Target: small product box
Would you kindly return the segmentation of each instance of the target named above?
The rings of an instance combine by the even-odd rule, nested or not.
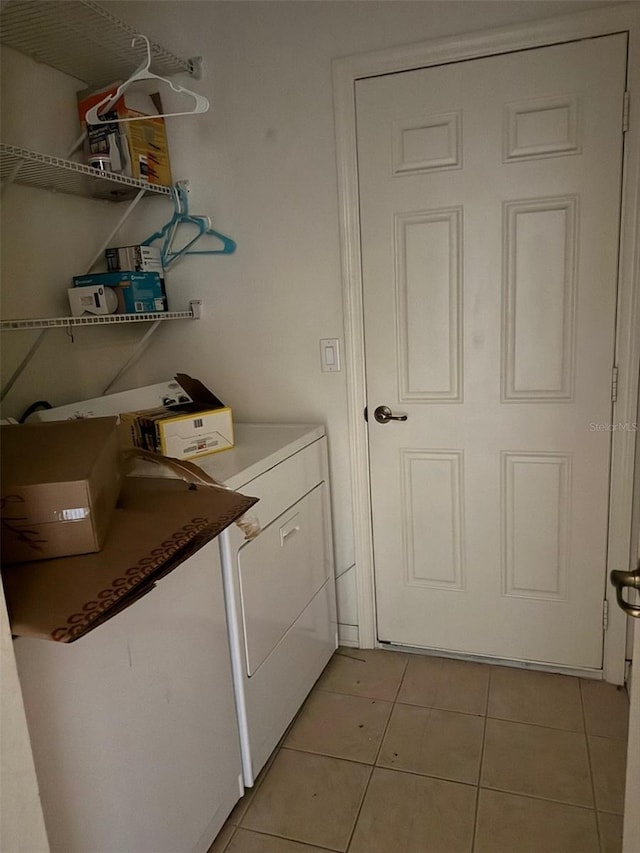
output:
[[[86,125],[85,118],[87,111],[107,97],[116,93],[119,84],[115,83],[97,92],[82,92],[78,94],[78,112],[82,128],[87,130],[87,157],[94,166],[110,171],[116,171],[148,183],[169,186],[173,184],[170,164],[165,124],[162,116],[162,104],[158,93],[126,92],[113,104],[105,115],[111,121],[104,121],[97,125]],[[121,121],[132,118],[137,119],[133,121]],[[105,164],[99,166],[102,157]]]
[[[71,288],[67,290],[72,317],[81,316],[86,314],[101,315],[107,315],[117,312],[118,302],[115,289],[98,285],[76,288]]]
[[[1,549],[3,562],[16,563],[96,552],[102,548],[120,491],[122,480],[119,458],[117,418],[109,417],[92,419],[4,426],[0,428],[1,450]]]
[[[117,298],[117,309],[112,313],[123,314],[163,312],[167,310],[167,299],[163,280],[157,272],[122,272],[99,273],[73,277],[74,287],[91,287],[100,286],[113,289]]]
[[[135,117],[139,120],[124,123],[124,129],[130,157],[132,176],[147,183],[169,186],[173,185],[164,119],[148,114],[146,106],[142,110],[129,107],[129,100],[126,93],[116,106],[119,117],[124,114],[129,117]],[[149,98],[159,101],[159,97],[156,93]],[[120,105],[124,98],[124,106]]]
[[[164,407],[121,413],[120,420],[124,444],[148,450],[179,459],[192,459],[229,449],[234,446],[232,411],[201,383],[184,374],[177,374],[176,379],[194,402],[187,405],[169,408]]]
[[[130,271],[137,272],[156,272],[164,279],[164,271],[161,256],[161,251],[159,247],[151,246],[136,245],[132,246],[106,248],[105,253],[108,272]]]

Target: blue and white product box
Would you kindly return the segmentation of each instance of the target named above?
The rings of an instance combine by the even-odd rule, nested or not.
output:
[[[80,287],[101,285],[113,289],[118,301],[118,305],[115,314],[154,313],[167,311],[167,299],[163,281],[158,272],[138,272],[122,271],[118,272],[89,274],[82,276],[74,276],[73,281],[74,287]]]
[[[163,278],[164,274],[160,248],[154,246],[134,245],[121,247],[113,247],[105,249],[105,258],[109,272],[121,271],[156,272]]]

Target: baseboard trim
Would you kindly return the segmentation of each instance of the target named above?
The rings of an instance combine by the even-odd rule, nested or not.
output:
[[[358,626],[338,624],[338,634],[339,644],[342,646],[359,648],[359,637]]]

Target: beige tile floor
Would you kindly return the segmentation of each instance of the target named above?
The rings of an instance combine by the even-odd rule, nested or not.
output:
[[[327,851],[355,853],[619,853],[621,844],[628,703],[626,692],[608,684],[566,676],[382,650],[338,649],[255,785],[238,804],[208,853],[321,853]]]

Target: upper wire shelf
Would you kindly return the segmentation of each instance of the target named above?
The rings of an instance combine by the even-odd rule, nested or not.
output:
[[[117,201],[121,201],[133,198],[141,190],[154,194],[171,195],[171,188],[112,173],[104,172],[79,163],[17,147],[0,143],[0,181],[12,182],[85,197]]]
[[[131,42],[137,31],[121,21],[92,0],[65,0],[59,3],[48,0],[4,0],[0,10],[0,42],[43,63],[83,81],[92,87],[100,87],[129,74],[132,68],[145,58],[145,48],[132,49]],[[151,42],[152,71],[164,77],[186,72],[196,78],[200,76],[199,59],[182,59],[155,42]]]

